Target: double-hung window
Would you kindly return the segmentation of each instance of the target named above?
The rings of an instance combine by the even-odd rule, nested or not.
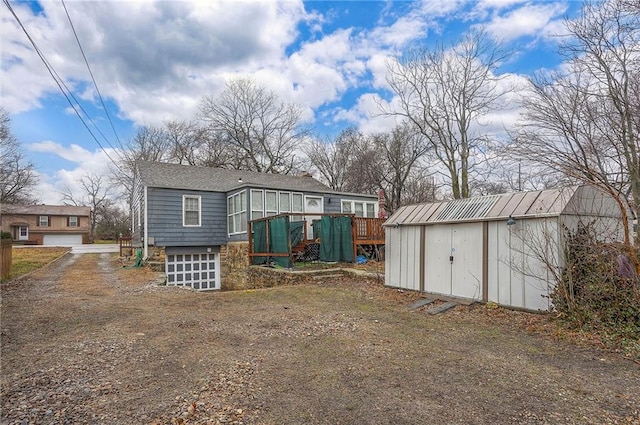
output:
[[[243,233],[247,231],[247,216],[246,195],[246,191],[242,191],[228,197],[228,233],[231,234]]]
[[[68,219],[68,227],[79,227],[79,221],[77,216],[69,216]]]
[[[302,213],[304,212],[303,207],[303,194],[301,193],[292,193],[291,197],[291,212],[294,213]],[[300,216],[293,216],[291,220],[294,221],[302,221],[304,217]]]
[[[183,195],[183,226],[187,227],[189,226],[193,227],[197,227],[201,225],[201,197],[192,195]]]
[[[280,213],[291,212],[291,194],[288,192],[279,192],[279,211]]]
[[[266,216],[278,215],[278,192],[274,191],[265,191]]]
[[[264,217],[264,207],[263,190],[251,190],[251,219],[253,220],[258,219]]]
[[[49,227],[49,216],[43,215],[45,216],[39,216],[39,226],[42,227]]]

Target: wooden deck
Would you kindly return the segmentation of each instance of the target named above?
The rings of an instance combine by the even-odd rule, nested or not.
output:
[[[376,218],[372,218],[356,217],[352,214],[330,214],[326,213],[310,214],[313,218],[308,218],[303,214],[293,214],[283,214],[254,220],[249,223],[249,257],[263,257],[267,256],[276,257],[284,257],[289,256],[295,262],[296,258],[301,258],[308,250],[309,245],[318,244],[318,241],[314,240],[311,235],[307,235],[307,223],[308,219],[315,220],[322,216],[348,216],[352,218],[352,231],[353,239],[354,259],[358,256],[359,250],[370,256],[375,255],[379,260],[380,256],[380,252],[379,248],[385,244],[385,235],[383,225],[386,219]],[[295,246],[290,246],[289,253],[266,253],[253,252],[252,229],[252,223],[259,221],[267,221],[273,218],[283,216],[283,215],[296,216],[301,216],[304,221],[303,229],[304,235],[302,241]]]
[[[385,235],[383,225],[386,219],[376,218],[353,217],[354,239],[356,245],[385,245]]]

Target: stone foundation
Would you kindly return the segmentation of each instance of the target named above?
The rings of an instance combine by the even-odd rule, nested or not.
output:
[[[249,283],[248,273],[249,265],[248,249],[249,247],[248,242],[229,242],[226,246],[222,246],[220,252],[221,276],[221,290],[228,290],[248,289],[252,287]]]
[[[251,289],[266,288],[285,285],[295,285],[309,283],[315,281],[325,275],[328,277],[344,276],[344,272],[341,268],[319,270],[299,271],[284,269],[276,269],[260,266],[250,266],[248,272],[248,280],[251,284]]]
[[[328,278],[355,272],[362,276],[367,274],[353,270],[338,268],[315,270],[293,270],[250,265],[248,253],[249,249],[248,241],[232,242],[220,247],[220,266],[221,290],[240,290],[264,288],[286,285],[294,285],[308,283],[320,278],[324,275]],[[149,247],[149,259],[147,263],[154,266],[154,270],[164,271],[165,257],[165,249],[160,247]]]
[[[264,288],[286,285],[293,285],[307,283],[324,274],[327,275],[344,274],[344,270],[338,268],[334,269],[318,270],[294,271],[286,269],[276,269],[267,267],[250,265],[248,253],[248,242],[233,242],[221,247],[221,290],[240,290]]]

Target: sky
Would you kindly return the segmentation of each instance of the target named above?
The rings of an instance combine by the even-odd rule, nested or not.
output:
[[[351,1],[235,1],[64,1],[53,0],[42,2],[9,2],[39,51],[76,98],[91,120],[86,120],[95,138],[78,118],[7,6],[1,5],[1,72],[0,91],[1,105],[11,116],[11,129],[40,178],[34,194],[42,203],[61,204],[64,190],[80,193],[78,182],[85,174],[108,174],[110,159],[117,160],[117,149],[133,137],[141,126],[157,125],[168,119],[195,119],[202,96],[220,94],[229,78],[250,78],[279,95],[282,100],[302,106],[305,122],[318,136],[329,137],[352,125],[367,133],[389,130],[394,123],[387,117],[381,116],[376,97],[393,104],[394,97],[386,83],[387,61],[411,49],[454,43],[467,31],[481,29],[511,53],[496,72],[511,87],[522,87],[528,75],[563,66],[557,47],[564,31],[563,20],[577,16],[581,1],[499,0]],[[497,129],[511,128],[517,121],[516,92],[486,119]],[[74,28],[91,71],[87,67],[73,32]]]

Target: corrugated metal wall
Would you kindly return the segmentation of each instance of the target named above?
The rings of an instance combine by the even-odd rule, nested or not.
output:
[[[503,221],[488,222],[488,300],[502,305],[533,310],[547,310],[550,305],[548,295],[555,282],[554,277],[546,264],[558,266],[560,261],[558,254],[558,218],[548,218],[518,220],[515,225],[509,226]]]
[[[385,253],[385,281],[387,286],[420,291],[420,258],[422,250],[420,240],[420,227],[416,226],[405,226],[403,227],[387,227],[385,233],[385,246],[394,248]]]

